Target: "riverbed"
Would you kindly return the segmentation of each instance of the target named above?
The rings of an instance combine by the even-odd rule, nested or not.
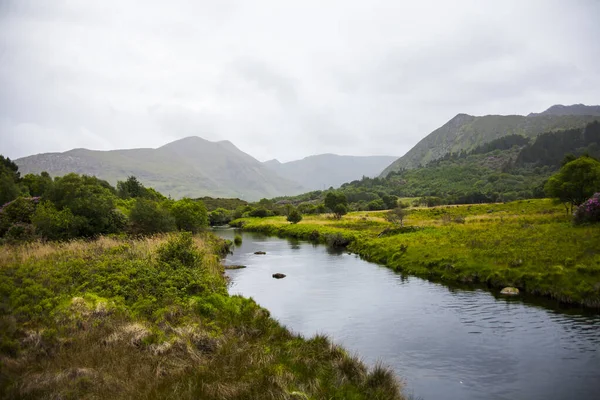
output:
[[[407,277],[343,251],[333,251],[321,245],[240,231],[244,239],[225,260],[225,264],[246,266],[246,268],[226,271],[231,278],[230,293],[253,298],[274,317],[293,331],[308,337],[322,332],[350,351],[359,354],[370,366],[379,361],[390,366],[405,381],[407,393],[426,400],[441,399],[598,399],[600,395],[600,314],[578,309],[564,309],[550,302],[519,298],[506,298],[485,289],[453,288],[414,277]],[[234,229],[215,229],[218,235],[233,241]],[[284,279],[272,279],[273,272],[286,274]],[[265,251],[265,255],[254,255],[255,251]]]

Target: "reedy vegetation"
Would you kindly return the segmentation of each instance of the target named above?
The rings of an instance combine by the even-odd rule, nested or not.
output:
[[[290,332],[270,317],[268,312],[250,299],[228,295],[219,256],[226,248],[225,242],[211,234],[193,235],[185,233],[157,236],[134,240],[102,237],[93,241],[75,241],[59,243],[29,243],[0,246],[0,391],[6,398],[59,398],[63,399],[104,398],[298,399],[402,399],[399,382],[391,371],[378,365],[371,369],[323,336],[306,339]]]
[[[339,220],[326,216],[306,216],[297,224],[288,224],[283,217],[257,218],[242,218],[231,223],[247,230],[340,245],[348,244],[348,249],[367,259],[387,266],[400,272],[440,281],[485,284],[492,288],[515,286],[523,291],[589,307],[600,307],[600,225],[574,225],[562,206],[547,199],[535,200],[524,200],[503,204],[468,205],[410,209],[402,228],[386,221],[384,212],[354,212]]]

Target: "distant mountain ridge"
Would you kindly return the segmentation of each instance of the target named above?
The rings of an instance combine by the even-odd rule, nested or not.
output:
[[[313,190],[322,190],[331,187],[337,188],[344,183],[359,179],[364,176],[371,177],[376,177],[387,166],[398,158],[393,156],[350,156],[330,154],[321,154],[306,157],[300,160],[282,163],[275,159],[264,162],[263,164],[285,178],[299,183],[306,188]]]
[[[582,104],[577,104],[568,106],[560,105],[554,105],[549,108],[541,113],[531,113],[527,116],[548,115],[556,115],[560,116],[569,115],[583,115],[600,116],[600,106],[589,106]]]
[[[570,106],[555,105],[541,113],[526,116],[514,115],[488,115],[479,117],[466,114],[459,114],[442,126],[432,132],[405,154],[382,171],[381,176],[385,176],[391,172],[423,166],[429,162],[440,158],[449,153],[457,153],[461,151],[469,151],[481,145],[504,136],[516,134],[532,138],[542,133],[562,129],[579,128],[590,122],[600,118],[600,106],[587,106],[579,104]]]
[[[249,200],[299,193],[307,190],[300,185],[279,176],[260,162],[237,148],[229,141],[212,142],[198,137],[188,137],[167,144],[156,149],[145,148],[126,150],[99,151],[83,149],[76,149],[61,153],[45,153],[22,158],[15,160],[22,174],[46,171],[52,176],[60,176],[72,172],[83,174],[94,175],[115,184],[117,180],[123,180],[132,174],[146,185],[154,188],[162,193],[176,198],[209,196],[216,197],[237,197]]]

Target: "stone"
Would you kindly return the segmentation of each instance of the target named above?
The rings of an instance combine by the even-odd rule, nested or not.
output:
[[[224,268],[226,270],[233,270],[246,268],[246,266],[242,265],[225,265]]]
[[[257,251],[253,253],[256,255],[264,255],[267,253],[263,251]]]
[[[286,275],[281,273],[276,273],[271,276],[276,279],[281,279],[286,277]]]
[[[519,294],[519,290],[517,288],[511,287],[506,287],[502,289],[500,293],[504,295],[517,295]]]

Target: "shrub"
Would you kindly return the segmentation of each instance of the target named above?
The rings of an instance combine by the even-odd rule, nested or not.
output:
[[[596,223],[600,222],[600,192],[596,193],[589,199],[577,208],[574,214],[574,223],[578,224],[587,223]]]
[[[46,239],[53,240],[64,240],[72,238],[76,236],[78,228],[78,224],[82,222],[78,218],[74,216],[70,209],[66,208],[60,211],[50,202],[42,202],[37,208],[32,218],[32,222],[38,234]]]
[[[309,240],[310,240],[314,242],[318,242],[320,237],[320,233],[317,230],[313,230],[309,235]]]
[[[234,243],[236,246],[240,246],[242,243],[242,236],[238,234],[237,233],[234,237]]]
[[[223,208],[217,208],[209,213],[209,222],[211,226],[226,225],[232,220],[233,214],[232,212]],[[237,218],[241,218],[241,213],[240,213]]]
[[[287,221],[293,223],[291,224],[295,224],[301,221],[302,220],[302,216],[298,210],[294,209],[289,214],[287,218]]]
[[[1,212],[13,223],[30,223],[32,215],[35,211],[36,206],[39,201],[39,197],[20,197],[6,204],[1,208]]]
[[[178,230],[196,233],[201,229],[208,225],[208,218],[206,209],[202,201],[189,199],[188,197],[175,202],[171,208],[171,212],[174,218]]]
[[[264,208],[257,208],[248,212],[248,216],[252,217],[263,218],[269,216],[269,211]]]
[[[202,255],[198,250],[194,244],[192,235],[188,232],[184,232],[174,237],[160,246],[157,251],[159,261],[167,264],[176,266],[181,265],[187,267],[193,267],[200,263],[202,259]]]
[[[326,235],[326,239],[327,243],[328,246],[334,248],[342,248],[346,247],[350,244],[350,240],[345,237],[340,233],[333,233],[335,234],[330,234]]]
[[[334,214],[337,219],[341,219],[342,216],[346,214],[347,214],[348,210],[346,205],[344,204],[337,204],[334,209]]]
[[[176,228],[175,220],[171,214],[157,203],[153,201],[142,198],[136,198],[135,202],[130,214],[131,232],[138,234],[149,234],[172,231]]]
[[[35,237],[34,228],[31,224],[20,223],[16,223],[11,226],[5,234],[4,237],[8,242],[13,243],[32,241]]]

